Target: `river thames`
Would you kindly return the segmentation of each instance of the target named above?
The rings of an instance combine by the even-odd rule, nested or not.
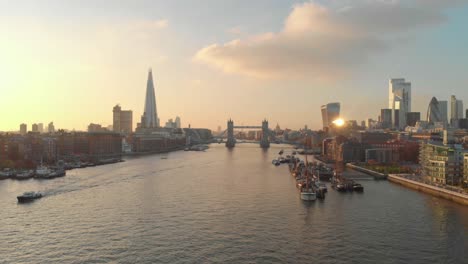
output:
[[[357,175],[365,189],[364,193],[338,193],[329,187],[326,200],[307,203],[300,200],[295,184],[286,165],[275,167],[270,163],[283,146],[273,145],[267,152],[252,144],[240,144],[231,150],[216,144],[205,152],[174,152],[167,155],[157,155],[126,158],[126,162],[68,171],[66,177],[50,180],[0,181],[0,263],[245,263],[468,263],[468,208],[460,205],[384,181],[375,181],[362,174]],[[44,191],[45,197],[32,203],[18,204],[15,197],[25,191]]]

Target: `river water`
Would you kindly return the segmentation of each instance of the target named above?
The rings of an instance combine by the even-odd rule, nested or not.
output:
[[[270,162],[284,146],[274,145],[267,151],[261,150],[258,145],[240,144],[232,150],[216,144],[205,152],[173,152],[166,156],[158,155],[129,158],[123,163],[68,171],[66,177],[52,180],[0,181],[0,263],[407,263],[468,263],[468,208],[460,205],[383,181],[366,180],[364,175],[356,175],[365,188],[365,193],[338,193],[330,188],[325,200],[308,203],[301,201],[286,165],[275,167]],[[43,191],[47,195],[43,198],[28,204],[18,204],[15,196],[25,191]]]

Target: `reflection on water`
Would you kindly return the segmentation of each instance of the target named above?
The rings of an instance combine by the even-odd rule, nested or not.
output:
[[[173,152],[163,159],[158,155],[130,158],[124,163],[75,170],[68,172],[66,177],[48,181],[31,180],[20,182],[7,180],[0,182],[0,250],[1,262],[10,263],[56,262],[61,263],[104,262],[141,263],[203,263],[218,262],[241,263],[425,263],[465,263],[468,238],[468,208],[384,181],[361,181],[365,188],[365,193],[338,193],[330,188],[325,201],[304,202],[299,199],[294,180],[290,175],[286,166],[275,167],[270,162],[284,146],[274,145],[268,150],[261,150],[258,145],[240,144],[230,151],[221,144],[215,144],[205,152]],[[46,192],[44,199],[25,205],[16,204],[16,195],[29,190]]]

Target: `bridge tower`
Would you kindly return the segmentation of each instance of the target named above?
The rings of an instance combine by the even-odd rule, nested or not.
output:
[[[227,138],[226,147],[231,148],[235,146],[236,141],[234,135],[234,122],[231,120],[233,119],[229,119],[227,123]]]
[[[268,121],[266,119],[262,121],[262,138],[260,142],[261,149],[262,148],[269,148],[270,146],[269,137],[270,133],[268,125]]]

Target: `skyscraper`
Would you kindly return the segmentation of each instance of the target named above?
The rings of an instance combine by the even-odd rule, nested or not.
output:
[[[457,100],[455,95],[452,95],[451,98],[451,117],[450,121],[452,126],[457,127],[458,121],[458,120],[463,118],[463,104],[462,100]]]
[[[50,133],[54,133],[55,132],[55,128],[53,122],[50,122],[48,125],[48,132]]]
[[[144,113],[141,120],[141,127],[146,128],[156,128],[160,127],[158,118],[157,113],[156,103],[155,92],[154,84],[153,83],[152,70],[150,69],[148,73],[147,87],[146,92],[145,104]]]
[[[334,121],[339,118],[340,112],[340,103],[334,102],[336,103],[330,103],[321,106],[321,110],[323,123],[323,130],[327,130],[333,122]]]
[[[397,79],[389,79],[389,107],[392,111],[392,115],[393,127],[397,129],[404,129],[406,125],[406,116],[408,112],[411,112],[411,82],[406,82],[404,78],[399,78]]]
[[[446,125],[448,124],[448,101],[444,100],[442,101],[438,101],[439,103],[439,109],[441,118],[440,122],[443,122],[445,126]]]
[[[34,123],[32,126],[32,132],[38,133],[39,131],[38,124]]]
[[[27,134],[27,124],[22,123],[20,126],[20,134],[24,135]]]
[[[427,108],[427,119],[426,119],[429,124],[434,125],[435,123],[444,122],[443,118],[441,114],[442,112],[440,106],[441,108],[440,102],[434,97],[432,97],[431,102],[430,102],[428,107]]]
[[[382,120],[380,120],[382,124],[382,128],[391,128],[392,126],[392,110],[390,109],[381,109],[381,113],[380,118]]]
[[[44,127],[43,123],[39,123],[38,126],[38,131],[39,133],[43,133],[44,131]]]
[[[181,120],[179,116],[176,116],[175,120],[176,128],[181,128]]]

